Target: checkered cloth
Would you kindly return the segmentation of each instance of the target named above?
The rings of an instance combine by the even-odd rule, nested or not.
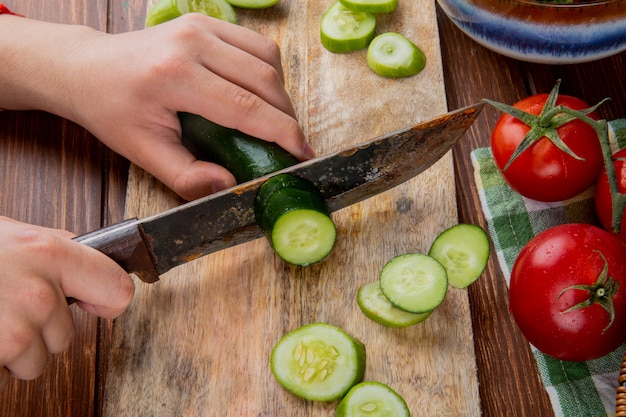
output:
[[[476,183],[482,207],[498,261],[508,285],[510,280],[510,273],[516,258],[522,248],[533,236],[550,227],[564,223],[580,222],[597,223],[593,202],[593,190],[589,190],[576,198],[558,203],[543,203],[523,198],[507,185],[495,164],[489,148],[478,148],[471,153]],[[626,347],[625,345],[605,357],[590,361],[577,363],[560,361],[543,354],[531,345],[532,351],[537,363],[539,371],[557,417],[590,417],[615,416],[616,391],[619,371]],[[626,147],[626,119],[619,119],[609,123],[611,142],[619,148]]]

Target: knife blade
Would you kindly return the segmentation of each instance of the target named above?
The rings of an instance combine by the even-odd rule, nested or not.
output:
[[[279,173],[287,173],[307,179],[317,186],[331,211],[339,210],[392,188],[416,176],[428,168],[446,154],[475,120],[483,107],[483,102],[444,114],[434,119],[383,135],[350,148],[304,162],[266,176],[182,205],[145,219],[132,219],[79,236],[75,240],[98,250],[109,256],[128,272],[136,274],[142,281],[149,283],[158,281],[160,275],[175,267],[205,255],[261,237],[263,233],[256,224],[253,207],[254,199],[259,188],[268,178]]]

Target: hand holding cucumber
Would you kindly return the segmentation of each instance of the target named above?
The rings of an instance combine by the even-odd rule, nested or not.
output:
[[[148,171],[184,198],[193,199],[233,185],[235,181],[230,173],[222,167],[197,160],[182,146],[177,111],[186,111],[202,115],[222,125],[237,129],[264,140],[275,141],[299,159],[309,159],[313,154],[296,119],[290,99],[284,88],[279,49],[274,42],[251,30],[199,14],[189,14],[148,29],[113,35],[80,26],[52,24],[3,14],[0,29],[0,49],[3,53],[0,81],[0,108],[46,110],[81,124],[112,149]]]

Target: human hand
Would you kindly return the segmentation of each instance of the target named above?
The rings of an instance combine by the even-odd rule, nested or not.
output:
[[[73,241],[69,232],[29,225],[0,216],[0,317],[0,391],[8,382],[11,375],[19,379],[33,379],[41,374],[47,362],[49,353],[58,353],[67,349],[75,333],[73,318],[65,297],[72,297],[78,300],[77,305],[89,312],[104,318],[114,318],[121,314],[129,304],[134,294],[134,285],[128,274],[108,257],[94,249]]]
[[[245,28],[198,14],[188,14],[179,18],[148,29],[112,35],[85,28],[30,21],[31,29],[21,37],[29,40],[28,45],[19,51],[26,62],[15,68],[14,60],[5,63],[2,79],[13,79],[11,86],[29,84],[28,92],[19,96],[22,101],[29,98],[36,103],[22,103],[22,107],[34,106],[60,115],[81,124],[112,149],[151,173],[184,198],[193,199],[235,184],[234,178],[224,168],[198,160],[181,144],[178,111],[196,113],[217,123],[278,144],[301,160],[315,156],[296,120],[294,109],[285,88],[278,46],[266,37]],[[16,42],[21,42],[19,27],[5,33]],[[14,16],[2,16],[12,26],[21,25]],[[8,108],[19,108],[15,101],[4,105]],[[10,85],[5,81],[5,94]],[[0,94],[4,88],[0,78]]]

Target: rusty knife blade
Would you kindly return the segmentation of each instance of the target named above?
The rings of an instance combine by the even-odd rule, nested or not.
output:
[[[336,211],[392,188],[416,176],[427,169],[448,152],[474,121],[483,107],[482,102],[443,115],[434,119],[384,135],[345,150],[313,159],[266,176],[188,203],[144,219],[132,219],[80,236],[76,240],[101,251],[109,256],[130,273],[134,273],[145,282],[156,282],[160,275],[175,267],[205,255],[261,237],[264,233],[256,226],[253,204],[258,189],[268,178],[279,173],[287,173],[307,179],[316,185],[326,200],[331,211]]]

